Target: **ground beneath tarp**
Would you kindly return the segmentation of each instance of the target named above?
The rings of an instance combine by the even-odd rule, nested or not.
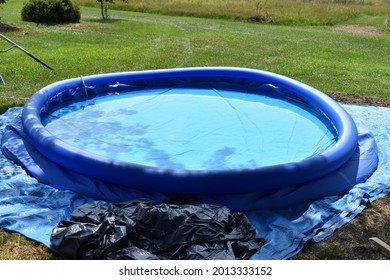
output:
[[[307,241],[320,241],[351,220],[365,208],[369,201],[374,201],[390,192],[390,108],[349,105],[342,105],[350,113],[356,122],[362,122],[373,134],[377,143],[379,154],[379,165],[375,173],[364,183],[354,186],[349,193],[343,196],[328,197],[318,201],[277,211],[264,210],[247,212],[245,213],[257,231],[257,236],[265,239],[267,243],[263,246],[259,252],[252,256],[252,259],[287,259],[298,253]],[[94,201],[69,191],[60,191],[39,182],[25,173],[23,169],[13,163],[0,154],[0,228],[16,232],[51,247],[50,238],[53,230],[61,220],[69,220],[71,211],[86,203],[90,203]],[[0,136],[7,122],[12,120],[21,112],[21,108],[12,108],[0,117]]]

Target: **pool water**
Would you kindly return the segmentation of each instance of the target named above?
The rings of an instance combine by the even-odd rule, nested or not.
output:
[[[323,152],[335,144],[337,140],[337,133],[329,120],[320,112],[303,102],[294,101],[267,94],[246,93],[241,91],[209,88],[159,88],[153,89],[130,91],[125,93],[108,95],[75,103],[52,112],[44,121],[47,130],[62,141],[91,153],[104,157],[136,164],[170,169],[189,170],[214,170],[261,167],[298,161]]]

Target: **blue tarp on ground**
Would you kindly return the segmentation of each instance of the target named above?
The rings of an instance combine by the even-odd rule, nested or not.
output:
[[[377,169],[371,177],[364,183],[356,185],[346,195],[329,197],[317,201],[279,210],[262,210],[245,212],[258,231],[258,236],[264,238],[268,243],[262,247],[260,252],[254,255],[252,259],[287,259],[298,253],[309,240],[318,242],[352,219],[366,207],[367,203],[390,193],[390,108],[347,105],[343,105],[352,116],[356,122],[362,122],[374,135],[378,148],[379,164]],[[31,177],[20,167],[0,154],[0,228],[20,233],[49,247],[52,229],[56,226],[60,220],[67,220],[74,209],[93,200],[69,191],[58,190],[40,183],[35,179]],[[21,113],[21,108],[12,108],[0,117],[0,134],[1,136],[6,125]]]

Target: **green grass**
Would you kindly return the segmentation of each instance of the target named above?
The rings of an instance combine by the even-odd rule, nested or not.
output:
[[[0,72],[6,82],[6,86],[0,85],[0,107],[2,111],[11,106],[22,105],[27,97],[46,85],[59,80],[92,74],[149,69],[201,66],[231,66],[246,67],[267,70],[294,78],[326,92],[336,92],[346,94],[360,94],[375,97],[390,97],[389,57],[390,41],[389,32],[377,36],[359,35],[332,31],[330,27],[286,26],[264,25],[223,20],[165,16],[122,11],[111,11],[111,20],[102,22],[98,8],[81,7],[82,19],[81,24],[57,25],[51,26],[22,22],[20,18],[20,11],[23,0],[14,0],[4,5],[2,12],[3,22],[19,27],[18,31],[5,33],[8,37],[53,67],[55,71],[51,72],[17,49],[4,53],[0,53]],[[0,41],[0,49],[5,49],[10,45],[4,41]],[[376,21],[385,20],[386,16],[375,16]]]
[[[261,22],[290,25],[331,25],[365,14],[373,15],[390,13],[390,2],[387,0],[214,0],[210,1],[204,0],[129,0],[127,4],[118,0],[115,4],[109,5],[110,9],[117,9],[141,12],[155,13],[168,15],[193,16],[205,18],[216,18],[246,20]],[[95,0],[76,0],[76,2],[85,5],[97,7],[98,5]]]

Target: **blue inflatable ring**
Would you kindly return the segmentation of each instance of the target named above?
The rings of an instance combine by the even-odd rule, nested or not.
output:
[[[296,185],[320,178],[338,169],[350,159],[356,149],[358,137],[356,125],[347,112],[335,101],[323,93],[309,86],[290,78],[273,73],[253,69],[222,67],[200,67],[198,68],[185,68],[104,74],[66,80],[52,84],[40,90],[29,99],[23,108],[22,119],[24,130],[30,143],[42,154],[50,160],[63,167],[84,175],[122,186],[166,193],[197,194],[226,194],[245,193],[282,188],[286,186]],[[200,79],[216,77],[252,80],[266,84],[271,84],[291,94],[320,110],[332,123],[338,135],[338,140],[332,147],[321,153],[296,162],[253,168],[247,168],[223,170],[178,170],[138,165],[133,163],[120,161],[95,155],[69,145],[48,132],[41,121],[41,112],[64,92],[107,84],[122,83],[128,83],[134,81],[148,81],[168,79]]]

